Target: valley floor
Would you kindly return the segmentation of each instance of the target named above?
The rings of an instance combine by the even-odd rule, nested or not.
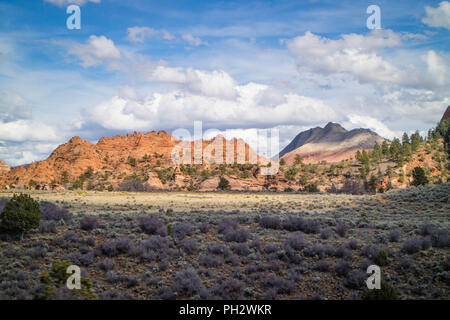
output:
[[[449,183],[438,185],[390,191],[384,194],[359,196],[323,194],[213,192],[209,193],[165,192],[144,193],[67,191],[59,192],[33,191],[28,192],[35,200],[51,202],[73,214],[72,218],[61,221],[57,210],[41,222],[41,228],[26,235],[23,240],[0,241],[0,299],[28,299],[37,298],[66,299],[75,295],[54,279],[47,279],[54,262],[67,260],[82,267],[84,276],[90,279],[92,292],[102,299],[120,298],[143,299],[237,298],[252,299],[362,299],[367,292],[365,283],[367,266],[373,264],[380,265],[383,280],[393,287],[401,299],[449,299],[450,275],[450,203],[448,198],[450,187]],[[10,197],[13,193],[1,192],[0,197]]]

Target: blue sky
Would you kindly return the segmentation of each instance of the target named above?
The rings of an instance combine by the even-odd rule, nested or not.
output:
[[[191,129],[194,120],[202,120],[204,129],[216,128],[245,139],[251,144],[256,129],[276,128],[280,130],[280,147],[286,145],[299,131],[331,121],[338,122],[347,128],[368,127],[388,139],[415,130],[425,131],[435,125],[450,102],[449,56],[450,36],[450,1],[400,1],[209,1],[29,0],[0,1],[0,157],[12,166],[46,158],[55,147],[76,134],[95,143],[101,136],[137,131]],[[68,30],[66,26],[66,7],[74,3],[81,7],[81,30]],[[381,8],[381,30],[369,30],[366,26],[366,8],[374,3]]]

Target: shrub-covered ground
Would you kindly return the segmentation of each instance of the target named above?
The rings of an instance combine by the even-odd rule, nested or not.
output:
[[[365,284],[367,265],[376,264],[381,267],[383,286],[388,297],[392,297],[391,288],[402,299],[449,299],[450,275],[450,205],[449,201],[450,187],[449,183],[438,185],[391,191],[381,195],[280,194],[270,193],[163,193],[164,202],[156,201],[156,194],[109,193],[31,193],[32,197],[40,201],[41,213],[40,227],[26,234],[21,241],[4,234],[0,235],[0,299],[280,299],[358,299],[377,296],[368,294]],[[64,287],[65,269],[72,263],[82,268],[82,290],[70,291]],[[6,200],[0,200],[1,210]]]

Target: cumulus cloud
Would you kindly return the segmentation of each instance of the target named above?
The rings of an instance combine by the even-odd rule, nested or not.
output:
[[[172,40],[176,38],[172,35],[172,34],[165,30],[158,30],[147,27],[141,27],[137,26],[135,27],[131,27],[127,29],[127,39],[132,42],[137,42],[141,43],[145,41],[146,38],[158,37],[162,38],[166,40]]]
[[[9,91],[4,90],[0,92],[0,121],[6,121],[4,122],[14,121],[20,119],[29,119],[31,116],[31,109],[28,104],[21,96],[16,93]]]
[[[237,94],[235,81],[229,74],[222,70],[212,70],[214,71],[199,70],[191,68],[169,67],[161,64],[157,65],[149,64],[147,68],[141,69],[142,76],[146,80],[176,85],[182,90],[211,97],[216,97],[226,99],[233,99]]]
[[[24,141],[55,141],[59,139],[57,134],[53,127],[47,125],[42,123],[29,120],[15,120],[17,121],[5,122],[0,121],[0,140],[7,141],[19,142]]]
[[[121,56],[120,52],[114,44],[114,42],[104,36],[99,36],[91,35],[88,40],[86,44],[75,44],[69,49],[69,53],[78,57],[81,61],[81,65],[86,68],[92,66],[100,64],[106,61],[112,61],[120,58]]]
[[[307,68],[315,72],[327,75],[338,73],[347,73],[352,75],[357,78],[360,82],[370,82],[374,81],[393,82],[397,83],[406,81],[405,75],[396,67],[382,58],[377,54],[384,49],[401,45],[401,37],[395,33],[389,30],[375,30],[367,35],[353,34],[347,34],[341,35],[341,39],[334,40],[318,36],[308,31],[302,36],[297,37],[287,41],[287,46],[291,53],[297,56],[299,66]]]
[[[443,59],[439,56],[433,50],[429,50],[426,54],[421,57],[426,62],[427,66],[427,76],[429,81],[434,84],[438,86],[442,86],[446,83],[447,70],[447,66]]]
[[[321,100],[290,93],[282,93],[266,85],[251,82],[244,85],[237,85],[234,80],[226,73],[222,71],[208,71],[189,69],[184,71],[178,70],[177,77],[169,79],[179,81],[184,85],[175,90],[164,92],[157,92],[141,97],[128,92],[126,95],[116,96],[86,111],[84,115],[85,122],[94,122],[108,129],[123,130],[146,130],[158,128],[169,129],[192,126],[194,119],[203,121],[205,127],[214,128],[267,128],[282,124],[293,124],[297,125],[308,124],[339,119],[338,114]],[[263,98],[268,97],[268,102]]]
[[[389,129],[386,125],[379,120],[371,117],[362,115],[350,114],[348,118],[351,127],[355,128],[356,127],[367,128],[377,133],[381,136],[385,138],[392,139],[396,137],[400,137],[402,133],[401,131],[393,131]]]
[[[423,23],[431,27],[442,27],[450,30],[450,1],[442,1],[437,8],[435,8],[428,6],[425,7],[426,15],[422,20]]]
[[[191,34],[183,34],[182,37],[182,39],[189,43],[189,44],[194,46],[207,45],[208,43],[203,41],[198,37],[196,37]]]
[[[44,2],[46,2],[59,6],[59,7],[71,5],[71,4],[80,5],[80,6],[85,4],[86,3],[91,2],[95,3],[99,3],[102,1],[100,0],[44,0]]]

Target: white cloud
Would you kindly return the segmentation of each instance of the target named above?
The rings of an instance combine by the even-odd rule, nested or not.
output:
[[[19,142],[28,141],[54,141],[59,140],[58,136],[54,128],[45,124],[29,120],[15,120],[17,121],[5,122],[0,122],[0,140],[7,141]]]
[[[439,7],[435,8],[428,6],[425,7],[426,15],[422,20],[422,22],[431,27],[442,27],[450,30],[450,1],[443,1],[439,3]]]
[[[99,3],[102,1],[100,0],[44,0],[44,2],[47,2],[61,7],[63,6],[67,6],[72,4],[79,5],[83,5],[88,2]]]
[[[379,120],[368,116],[358,115],[354,114],[350,114],[348,117],[350,124],[349,126],[354,128],[358,127],[370,129],[385,138],[392,139],[396,137],[400,137],[402,133],[401,131],[393,131],[389,129],[386,125]]]
[[[172,35],[172,34],[165,30],[158,30],[147,27],[141,27],[137,26],[135,27],[131,27],[127,29],[127,39],[132,42],[140,42],[140,43],[144,42],[146,38],[159,37],[160,37],[166,40],[172,40],[176,38]]]
[[[28,104],[21,96],[16,93],[6,90],[2,90],[4,91],[0,91],[0,121],[6,121],[4,122],[13,121],[19,119],[29,119],[31,116],[31,110]]]
[[[145,79],[151,81],[176,84],[182,89],[190,92],[207,96],[228,99],[233,99],[236,95],[236,82],[229,74],[221,70],[215,70],[211,71],[199,70],[191,68],[184,69],[179,67],[173,68],[161,64],[157,66],[149,64],[149,67],[141,70]]]
[[[87,41],[86,45],[80,44],[75,44],[69,49],[69,53],[75,55],[82,61],[81,63],[84,68],[97,65],[102,63],[106,61],[111,61],[117,59],[121,57],[120,51],[116,47],[113,41],[109,39],[104,36],[99,36],[91,35]]]
[[[183,34],[182,37],[182,39],[189,43],[189,44],[195,46],[206,45],[209,43],[202,41],[199,37],[195,37],[191,34]]]
[[[246,128],[253,127],[264,128],[271,127],[281,124],[302,125],[339,119],[338,114],[321,100],[290,93],[283,93],[263,84],[251,83],[239,86],[225,71],[208,71],[190,69],[186,70],[179,69],[175,70],[169,69],[176,76],[170,77],[165,74],[164,80],[178,81],[182,84],[177,89],[166,92],[157,92],[141,97],[131,92],[117,96],[86,111],[84,116],[85,122],[94,122],[108,129],[123,130],[130,130],[169,129],[192,126],[194,120],[202,120],[205,127],[214,128]],[[270,97],[269,101],[264,101],[263,97]]]
[[[396,67],[377,54],[384,49],[401,45],[401,37],[397,34],[389,30],[375,30],[367,35],[351,34],[347,34],[341,35],[341,39],[333,40],[315,35],[310,32],[306,32],[305,35],[286,41],[289,51],[298,57],[298,66],[306,67],[314,72],[327,75],[338,73],[347,73],[352,75],[362,83],[377,81],[399,83],[406,82],[409,77]]]
[[[435,51],[429,50],[426,54],[421,57],[426,62],[427,66],[427,72],[428,80],[438,86],[442,86],[446,83],[447,70],[447,66],[441,57],[438,56]]]

